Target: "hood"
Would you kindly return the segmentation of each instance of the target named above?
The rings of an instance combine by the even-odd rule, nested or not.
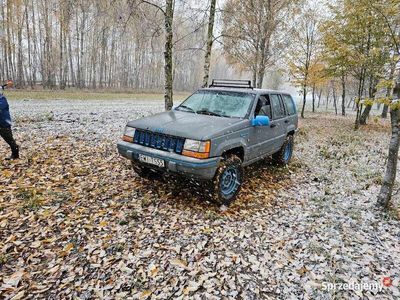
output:
[[[128,126],[160,133],[187,138],[199,140],[204,140],[216,137],[228,132],[236,131],[241,124],[247,123],[250,121],[237,118],[229,118],[205,115],[173,110],[128,122]]]

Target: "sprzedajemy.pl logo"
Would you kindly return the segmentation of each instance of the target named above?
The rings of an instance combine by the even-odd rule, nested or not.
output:
[[[339,283],[323,282],[322,285],[322,290],[333,291],[348,290],[361,291],[365,290],[377,292],[381,292],[384,288],[388,288],[395,285],[394,280],[390,277],[387,276],[383,277],[381,282],[349,282]]]

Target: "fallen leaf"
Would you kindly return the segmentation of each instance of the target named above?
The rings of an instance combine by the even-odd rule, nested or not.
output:
[[[24,274],[24,272],[22,271],[18,271],[14,273],[9,277],[7,277],[3,279],[4,284],[8,285],[12,287],[17,287]]]
[[[180,259],[173,259],[171,260],[170,261],[171,265],[175,266],[180,267],[187,270],[189,269],[186,262]]]
[[[69,252],[74,248],[74,244],[73,243],[69,243],[64,247],[64,251],[67,252]]]
[[[151,295],[152,293],[152,291],[150,290],[147,290],[143,291],[140,295],[140,299],[145,299]]]
[[[25,291],[21,291],[19,292],[14,296],[10,299],[12,300],[16,300],[23,299],[24,295],[25,295]]]
[[[33,242],[30,246],[32,248],[39,248],[41,245],[41,241],[37,241]]]

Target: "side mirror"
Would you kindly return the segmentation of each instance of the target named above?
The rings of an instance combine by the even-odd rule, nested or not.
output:
[[[270,124],[270,120],[268,116],[263,116],[259,115],[252,119],[251,122],[252,126],[269,126]]]

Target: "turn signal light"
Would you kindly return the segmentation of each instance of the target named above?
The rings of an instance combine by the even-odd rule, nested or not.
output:
[[[197,152],[185,150],[183,150],[182,153],[182,155],[195,158],[204,159],[209,158],[209,152]]]
[[[132,144],[133,141],[133,137],[125,135],[123,135],[122,140],[127,142],[131,142]]]

